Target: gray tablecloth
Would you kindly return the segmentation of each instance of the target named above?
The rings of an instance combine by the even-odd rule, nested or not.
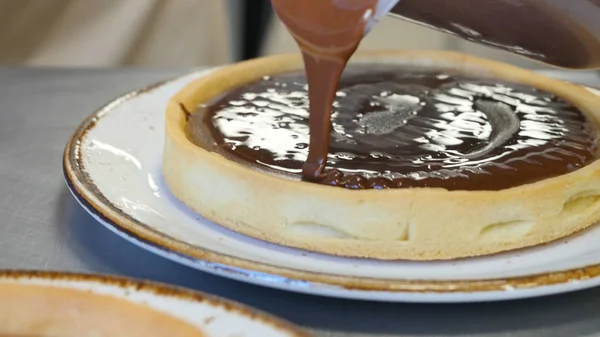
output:
[[[117,274],[175,284],[203,291],[245,303],[289,320],[314,332],[320,336],[600,336],[600,288],[552,297],[500,303],[441,305],[387,304],[340,300],[288,293],[230,281],[181,266],[141,250],[109,232],[94,220],[75,202],[64,185],[61,164],[63,148],[72,131],[84,117],[112,98],[124,92],[183,73],[175,70],[38,70],[0,67],[0,269],[34,269]],[[600,78],[594,74],[575,75],[556,73],[571,79],[600,87]]]

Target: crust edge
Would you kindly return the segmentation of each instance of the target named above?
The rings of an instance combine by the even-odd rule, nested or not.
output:
[[[166,135],[163,162],[163,175],[169,188],[176,198],[206,218],[242,234],[283,245],[334,255],[380,259],[441,260],[491,254],[546,243],[576,232],[594,223],[600,216],[600,161],[595,162],[570,174],[500,191],[450,191],[428,188],[375,191],[366,190],[356,191],[289,180],[252,170],[196,146],[188,141],[184,131],[185,117],[178,105],[195,106],[232,88],[267,75],[301,69],[302,61],[298,55],[280,55],[245,62],[225,67],[190,83],[169,101],[166,116]],[[600,98],[579,86],[552,79],[509,65],[453,52],[427,51],[379,51],[356,55],[351,62],[390,62],[449,69],[531,85],[554,93],[574,103],[595,122],[600,124]]]

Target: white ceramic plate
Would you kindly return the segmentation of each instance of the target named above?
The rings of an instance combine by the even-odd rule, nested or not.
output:
[[[353,299],[406,302],[464,302],[500,300],[532,297],[566,292],[600,285],[600,226],[551,244],[493,256],[444,262],[379,261],[328,256],[279,246],[240,235],[202,218],[188,209],[173,197],[164,184],[160,171],[164,132],[164,109],[169,98],[189,82],[204,74],[197,73],[129,94],[112,102],[86,120],[75,133],[66,148],[64,160],[65,174],[69,187],[79,202],[101,223],[122,237],[154,253],[197,269],[238,280],[291,291]]]
[[[287,323],[231,302],[194,292],[160,285],[121,278],[48,272],[33,272],[9,271],[0,273],[0,336],[147,336],[150,331],[159,337],[165,329],[170,336],[227,337],[305,337],[309,335]]]

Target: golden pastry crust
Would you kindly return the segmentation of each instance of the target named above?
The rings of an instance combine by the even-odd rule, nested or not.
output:
[[[185,135],[186,118],[179,104],[192,108],[236,87],[268,75],[302,69],[302,58],[297,55],[280,55],[243,62],[222,68],[189,84],[169,101],[166,113],[166,134],[163,161],[163,175],[168,186],[175,197],[206,218],[235,231],[273,243],[334,255],[380,259],[439,260],[491,254],[546,243],[579,231],[600,219],[600,160],[569,174],[499,191],[450,191],[432,188],[373,190],[353,190],[292,180],[254,170],[192,144]],[[491,77],[528,85],[556,94],[577,106],[596,123],[600,123],[600,97],[579,86],[552,79],[514,66],[452,52],[430,51],[379,51],[355,55],[351,63],[387,62],[457,72],[468,75]]]

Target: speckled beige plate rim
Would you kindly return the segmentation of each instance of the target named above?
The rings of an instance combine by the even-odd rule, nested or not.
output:
[[[75,285],[82,282],[109,286],[122,289],[131,289],[131,291],[149,293],[154,296],[176,298],[187,302],[200,303],[205,303],[212,307],[221,307],[227,312],[238,314],[251,321],[255,321],[263,325],[270,326],[276,331],[285,332],[288,336],[301,337],[307,337],[311,335],[290,323],[275,317],[229,300],[222,299],[218,297],[199,292],[165,284],[116,276],[87,274],[53,271],[21,270],[0,270],[0,282],[8,281],[18,284],[30,285],[29,281],[43,281],[43,283],[33,283],[41,286],[56,287],[52,282],[66,282]],[[61,288],[66,287],[61,284]]]
[[[352,277],[330,274],[310,272],[295,269],[285,268],[231,256],[188,244],[157,231],[133,218],[119,209],[100,192],[89,178],[79,158],[81,141],[88,131],[94,128],[97,122],[117,106],[144,93],[149,93],[161,86],[189,75],[187,74],[174,79],[161,82],[139,90],[128,93],[115,99],[89,116],[81,123],[67,143],[63,158],[64,174],[69,187],[82,206],[92,213],[113,231],[162,256],[183,263],[187,261],[204,261],[202,270],[224,276],[256,284],[263,284],[256,281],[257,273],[279,277],[278,283],[291,284],[301,280],[303,285],[294,291],[310,293],[306,288],[317,287],[325,285],[347,290],[414,293],[466,293],[499,292],[566,284],[572,282],[588,280],[600,276],[600,263],[570,270],[507,278],[458,280],[413,280]],[[536,295],[510,296],[514,298],[530,297],[575,290],[576,289],[549,291]],[[287,287],[275,286],[284,289]]]

